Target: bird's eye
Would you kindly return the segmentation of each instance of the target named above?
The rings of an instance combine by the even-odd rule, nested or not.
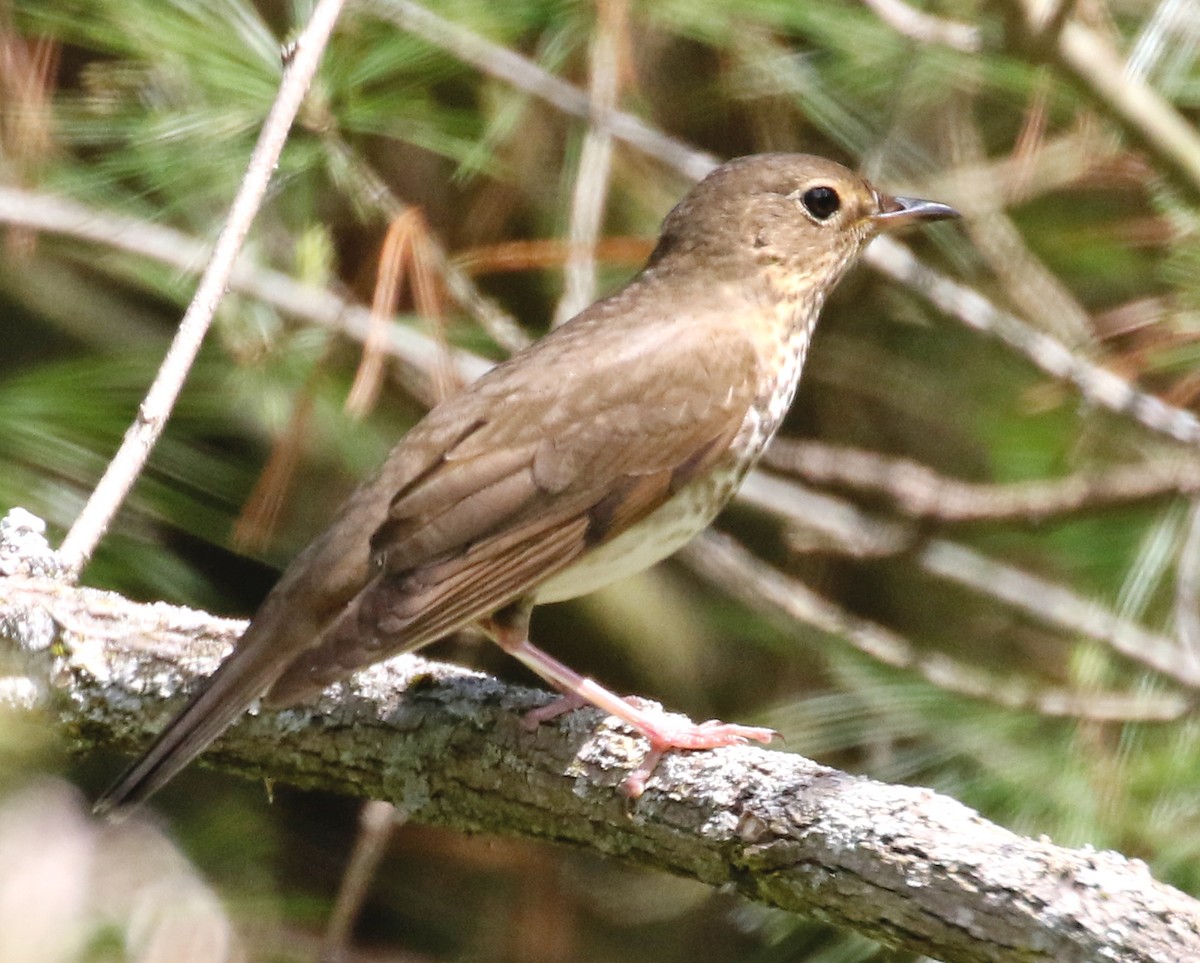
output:
[[[841,203],[838,193],[832,188],[827,186],[817,186],[805,191],[801,198],[802,203],[807,212],[820,221],[828,220],[839,210]]]

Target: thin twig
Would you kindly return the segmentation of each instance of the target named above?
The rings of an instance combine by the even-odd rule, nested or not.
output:
[[[856,616],[764,562],[733,539],[715,532],[707,532],[683,549],[680,556],[689,567],[755,609],[776,618],[799,621],[845,641],[870,658],[894,668],[915,672],[938,689],[1014,709],[1033,711],[1049,717],[1066,717],[1108,722],[1172,721],[1191,711],[1195,701],[1177,693],[1129,694],[1117,692],[1085,693],[1034,684],[1011,673],[1002,677],[972,667],[941,653],[920,651],[909,639],[877,623]]]
[[[428,377],[431,390],[417,395],[418,400],[430,408],[462,387],[462,382],[457,373],[446,338],[445,305],[437,264],[436,244],[420,208],[411,205],[396,216],[389,227],[380,254],[371,312],[373,321],[354,380],[345,402],[345,411],[355,418],[361,418],[375,405],[383,379],[391,324],[407,279],[416,312],[431,330],[431,339],[437,348],[437,355]]]
[[[1005,604],[1063,632],[1099,640],[1131,661],[1150,668],[1188,688],[1200,688],[1200,670],[1183,657],[1175,641],[1119,616],[1096,601],[1082,597],[1065,586],[991,558],[967,546],[944,538],[921,539],[918,529],[910,524],[879,519],[838,498],[809,490],[797,484],[760,471],[746,478],[737,499],[802,526],[804,536],[816,531],[830,543],[858,556],[881,556],[911,551],[914,562],[929,574]]]
[[[1095,600],[1082,597],[1066,586],[990,558],[966,546],[943,539],[932,539],[922,548],[917,557],[921,567],[931,574],[985,596],[989,596],[1062,631],[1102,641],[1129,660],[1152,669],[1188,688],[1200,688],[1200,669],[1187,658],[1175,641],[1119,616]]]
[[[922,264],[908,248],[889,237],[878,237],[867,249],[864,258],[872,267],[918,292],[942,311],[979,331],[995,336],[1051,377],[1075,385],[1086,400],[1103,408],[1131,418],[1151,430],[1190,444],[1200,443],[1200,421],[1190,412],[1173,406],[1137,388],[1124,379],[1072,351],[1059,340],[1034,328],[1023,320],[1001,309],[976,291]]]
[[[530,338],[512,316],[479,289],[470,276],[445,250],[430,231],[427,238],[433,268],[441,275],[449,293],[488,333],[497,344],[511,352],[519,350],[530,342]],[[397,196],[370,163],[332,130],[323,141],[332,161],[347,168],[350,173],[339,182],[350,193],[353,201],[366,209],[375,211],[389,223],[406,214],[410,207]]]
[[[323,360],[317,362],[292,401],[292,408],[287,424],[274,442],[270,454],[236,520],[230,538],[231,545],[241,552],[251,554],[261,551],[269,544],[281,511],[286,503],[305,445],[309,438],[318,385],[324,364]]]
[[[19,34],[0,11],[0,154],[4,160],[6,178],[17,183],[32,183],[47,161],[59,150],[51,105],[61,54],[61,45],[49,37],[27,38]],[[15,229],[4,238],[4,252],[16,259],[32,257],[36,234]]]
[[[1183,652],[1195,667],[1200,671],[1200,498],[1195,498],[1192,502],[1188,513],[1176,568],[1174,611],[1176,630]]]
[[[549,103],[567,114],[589,120],[596,126],[694,180],[699,180],[719,164],[717,158],[666,135],[634,115],[616,109],[592,117],[590,98],[585,91],[564,81],[508,48],[490,41],[410,0],[366,0],[365,5],[401,28],[446,51],[485,74],[502,80]]]
[[[1040,328],[1074,346],[1085,344],[1093,340],[1093,329],[1088,313],[1063,283],[1027,245],[1022,234],[1004,210],[1008,202],[993,182],[979,181],[965,195],[972,198],[971,211],[964,212],[964,224],[974,245],[1006,292],[1012,304]],[[958,163],[980,163],[986,156],[984,140],[972,110],[961,97],[952,99],[948,127],[950,153]],[[1022,152],[1027,158],[1029,149]]]
[[[30,226],[38,230],[89,241],[146,258],[189,274],[198,273],[209,248],[205,242],[168,227],[87,206],[55,195],[0,185],[0,222]],[[363,343],[370,336],[372,322],[370,312],[327,289],[301,283],[283,273],[255,263],[244,256],[239,259],[229,282],[230,290],[262,301],[289,316],[315,324]],[[389,329],[388,352],[405,366],[410,377],[426,380],[437,361],[439,348],[430,337],[406,325],[392,324]],[[483,373],[491,365],[481,357],[462,350],[454,350],[456,365],[463,378],[471,379]]]
[[[484,274],[542,270],[561,267],[570,257],[569,245],[559,237],[502,241],[465,249],[455,254],[455,261],[462,270],[473,276]],[[647,259],[654,247],[654,239],[623,236],[601,238],[596,241],[594,252],[596,257],[610,263],[624,263],[633,268],[640,267]]]
[[[581,151],[573,194],[569,230],[569,252],[564,274],[564,292],[555,312],[554,324],[558,325],[568,320],[596,299],[596,260],[595,249],[602,222],[611,174],[613,143],[611,131],[589,122]],[[627,0],[600,0],[597,4],[597,23],[590,49],[591,70],[589,92],[593,117],[603,116],[616,108],[619,89],[619,46],[625,27]]]
[[[1072,352],[1066,345],[998,307],[976,291],[922,265],[909,249],[891,237],[879,237],[868,247],[863,259],[870,267],[916,290],[946,313],[973,328],[996,335],[1052,377],[1075,384],[1088,401],[1130,417],[1150,429],[1190,443],[1200,443],[1200,422],[1191,413],[1171,406]],[[507,81],[574,116],[589,117],[588,94],[554,76],[527,59],[434,14],[410,0],[371,0],[371,7],[401,26],[487,74]],[[611,131],[613,135],[655,157],[687,176],[700,179],[717,164],[716,158],[659,132],[634,116],[615,111],[593,120]]]
[[[813,484],[836,485],[885,496],[908,516],[950,523],[993,521],[1040,522],[1048,518],[1154,498],[1200,492],[1200,458],[1186,451],[1099,471],[1083,472],[1061,478],[1002,484],[973,483],[943,475],[916,461],[884,455],[878,452],[814,441],[777,438],[764,455],[763,464],[773,470],[794,475]]]
[[[340,12],[344,0],[319,0],[308,24],[296,40],[278,92],[247,167],[245,175],[196,292],[155,379],[121,445],[59,549],[67,576],[77,578],[136,480],[167,421],[234,268],[238,254],[259,207],[293,121],[319,64],[320,58]]]
[[[338,963],[347,958],[352,929],[371,886],[373,878],[394,830],[403,820],[403,816],[392,803],[381,800],[367,800],[360,811],[358,832],[348,865],[343,873],[336,900],[323,938],[320,959],[321,963]]]
[[[982,39],[979,29],[969,24],[935,16],[910,6],[902,0],[864,0],[865,5],[875,12],[877,16],[899,33],[923,44],[935,44],[948,47],[966,53],[978,53],[982,48]]]

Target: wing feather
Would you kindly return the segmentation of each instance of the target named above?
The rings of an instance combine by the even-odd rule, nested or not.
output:
[[[588,378],[595,391],[573,392],[570,377],[562,382],[553,407],[532,418],[520,390],[502,380],[478,390],[488,403],[479,407],[473,430],[433,457],[393,501],[371,540],[373,576],[321,637],[272,687],[269,699],[280,704],[295,701],[358,668],[401,651],[413,650],[524,596],[593,547],[629,529],[723,456],[744,420],[757,388],[756,361],[750,341],[728,336],[721,345],[683,330],[664,340],[660,350],[625,359],[611,378]],[[669,378],[662,374],[663,360],[670,360]]]
[[[505,547],[501,552],[479,553],[406,575],[380,575],[367,586],[328,631],[321,644],[301,654],[271,688],[266,699],[271,704],[288,705],[308,697],[359,668],[404,651],[411,651],[432,642],[475,620],[492,613],[525,594],[546,576],[568,565],[582,550],[587,520],[583,518]]]

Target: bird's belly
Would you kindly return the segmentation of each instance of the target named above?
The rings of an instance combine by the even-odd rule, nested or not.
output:
[[[693,481],[634,527],[583,555],[579,560],[538,586],[534,599],[536,604],[560,601],[585,595],[610,583],[644,570],[675,552],[710,524],[739,486],[781,424],[796,391],[818,305],[803,314],[809,320],[803,325],[789,324],[786,335],[774,349],[779,353],[776,363],[766,366],[772,375],[766,379],[732,443],[727,457],[705,476]],[[790,320],[796,308],[786,305],[787,316]]]
[[[698,480],[680,490],[669,500],[636,525],[610,541],[591,550],[574,563],[539,586],[534,599],[537,604],[560,601],[585,595],[616,581],[646,569],[675,552],[710,524],[733,492],[744,473],[731,468]]]

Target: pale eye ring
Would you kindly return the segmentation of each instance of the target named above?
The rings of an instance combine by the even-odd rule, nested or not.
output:
[[[841,207],[841,200],[836,190],[830,186],[821,185],[810,188],[802,194],[800,200],[806,211],[814,218],[819,221],[825,221],[834,216]]]

